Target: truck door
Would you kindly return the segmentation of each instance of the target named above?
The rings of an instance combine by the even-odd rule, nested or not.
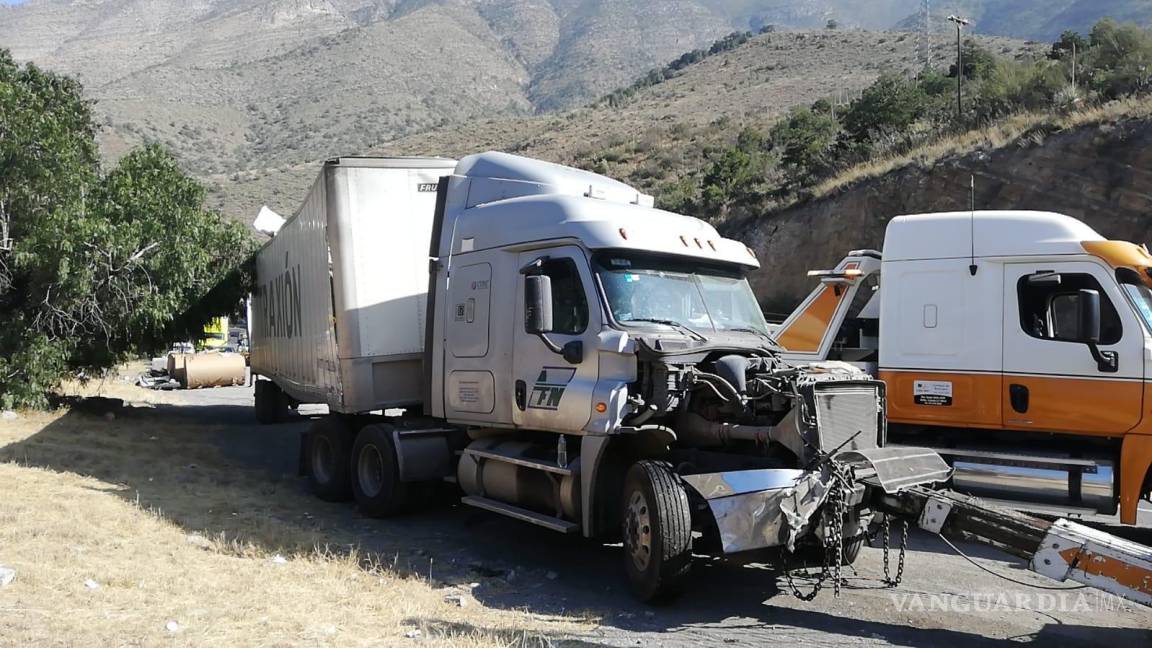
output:
[[[601,313],[587,259],[579,248],[566,246],[520,254],[520,268],[539,261],[539,272],[549,277],[551,282],[553,313],[553,331],[546,334],[548,340],[560,348],[574,341],[582,344],[582,358],[577,362],[570,362],[550,349],[540,337],[525,331],[525,275],[517,275],[516,310],[513,356],[514,390],[513,420],[518,426],[559,431],[576,432],[582,430],[590,419],[593,395],[598,376],[598,335],[601,329]]]
[[[1134,427],[1142,416],[1143,334],[1110,271],[1090,262],[1042,262],[1005,265],[1004,360],[1002,407],[1005,428],[1097,434],[1120,434]],[[1080,340],[1078,317],[1080,290],[1099,291],[1101,308],[1100,352],[1115,352],[1117,360],[1115,371],[1095,360],[1089,346]]]

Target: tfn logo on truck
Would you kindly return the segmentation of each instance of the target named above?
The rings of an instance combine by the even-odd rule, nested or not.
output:
[[[575,375],[575,368],[563,367],[543,367],[533,387],[527,406],[533,409],[557,410],[567,386]]]

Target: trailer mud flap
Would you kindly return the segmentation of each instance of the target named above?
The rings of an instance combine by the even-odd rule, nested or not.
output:
[[[830,483],[820,472],[789,469],[759,469],[683,476],[682,480],[706,501],[717,525],[724,552],[729,554],[784,545],[792,550],[796,541],[804,531],[810,519],[819,509],[827,497]]]
[[[926,448],[890,446],[885,447],[848,451],[836,455],[833,459],[852,466],[858,479],[867,484],[880,487],[885,493],[894,494],[913,486],[943,482],[951,476],[952,470],[936,452]]]

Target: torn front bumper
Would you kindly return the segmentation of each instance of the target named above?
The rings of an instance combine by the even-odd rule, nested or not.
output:
[[[792,551],[796,541],[810,530],[828,496],[833,478],[828,470],[760,469],[683,476],[683,480],[707,503],[715,521],[724,553],[730,554],[784,545]],[[890,493],[912,486],[942,481],[948,478],[950,469],[937,454],[925,448],[880,448],[842,453],[834,459],[851,465],[858,478],[846,504],[853,508],[862,503],[866,487],[879,487]]]

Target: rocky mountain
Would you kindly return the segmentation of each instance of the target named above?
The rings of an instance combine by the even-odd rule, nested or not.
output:
[[[1086,34],[1096,22],[1105,17],[1111,17],[1119,21],[1135,22],[1143,26],[1152,25],[1152,3],[1145,0],[934,0],[931,4],[931,25],[934,30],[953,33],[954,26],[946,21],[948,15],[959,15],[971,20],[969,29],[977,33],[1050,41],[1055,40],[1064,30],[1075,30]],[[918,1],[904,19],[898,23],[898,28],[916,31],[923,28],[924,21]]]
[[[842,28],[885,28],[916,12],[920,0],[530,0],[25,0],[15,5],[0,4],[0,44],[20,59],[80,77],[95,100],[104,128],[100,139],[110,159],[142,141],[160,141],[175,150],[189,169],[201,175],[267,168],[363,150],[406,135],[497,116],[519,116],[580,106],[689,51],[735,30],[821,28],[832,18]],[[1151,3],[1119,0],[954,0],[977,18],[980,30],[1029,36],[1065,24],[1080,24],[1106,10],[1141,19]],[[854,61],[867,65],[874,53],[861,50]]]
[[[522,114],[580,104],[628,82],[644,71],[749,23],[737,1],[671,0],[651,3],[638,0],[28,0],[15,6],[0,5],[0,46],[11,49],[16,58],[79,76],[97,103],[106,127],[102,142],[112,156],[144,139],[170,144],[196,173],[230,171],[360,150],[381,140],[481,116]]]
[[[672,79],[639,89],[619,104],[602,102],[572,110],[536,115],[493,117],[432,129],[380,143],[359,152],[382,155],[436,155],[458,157],[490,148],[593,169],[630,182],[656,194],[688,172],[702,167],[711,148],[730,145],[746,126],[766,132],[785,111],[825,97],[839,108],[849,102],[884,71],[911,72],[920,68],[916,38],[904,33],[818,30],[805,32],[780,32],[760,35],[739,46],[689,66]],[[293,213],[319,167],[320,158],[304,162],[205,177],[213,190],[214,205],[233,217],[249,221],[264,203],[283,214]],[[1010,58],[1041,55],[1041,49],[1014,40],[980,37],[982,44],[998,54]],[[936,60],[943,61],[954,46],[946,38],[934,44]]]

